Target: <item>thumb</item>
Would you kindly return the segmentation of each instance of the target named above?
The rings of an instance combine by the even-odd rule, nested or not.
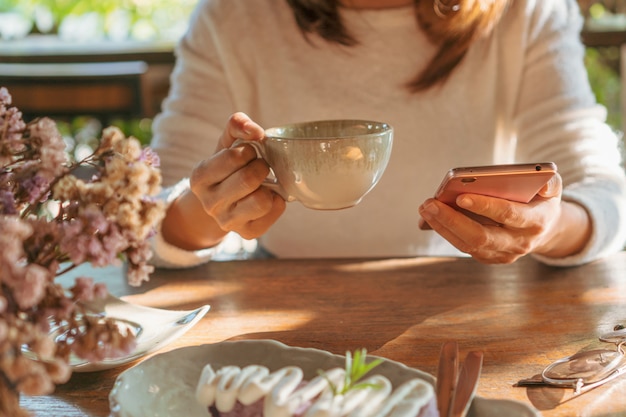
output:
[[[562,191],[562,179],[558,173],[555,173],[545,185],[539,190],[538,195],[545,198],[549,198],[556,197],[560,195]]]
[[[217,151],[218,149],[231,147],[237,139],[252,140],[260,140],[264,135],[264,129],[256,123],[246,114],[242,112],[236,112],[230,116],[225,129],[220,138]]]

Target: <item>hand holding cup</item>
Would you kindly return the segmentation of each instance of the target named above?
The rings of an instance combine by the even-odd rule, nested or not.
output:
[[[232,114],[221,136],[215,154],[197,164],[190,175],[190,190],[173,203],[163,230],[168,232],[168,242],[189,250],[212,246],[219,242],[227,232],[235,232],[246,239],[261,237],[285,211],[285,201],[298,201],[306,207],[322,210],[334,210],[355,206],[378,183],[389,161],[393,139],[393,128],[386,123],[361,120],[334,120],[299,123],[276,127],[265,130],[242,112]]]

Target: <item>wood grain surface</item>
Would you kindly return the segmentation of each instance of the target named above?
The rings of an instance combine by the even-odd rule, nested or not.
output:
[[[212,262],[192,269],[156,271],[148,283],[136,289],[126,286],[121,268],[99,271],[97,279],[107,282],[112,293],[134,303],[163,309],[184,310],[210,303],[212,309],[193,329],[158,352],[194,345],[241,339],[273,339],[292,346],[312,347],[340,354],[365,347],[368,353],[404,363],[435,375],[443,342],[457,340],[461,359],[472,350],[484,351],[483,368],[477,392],[481,397],[518,400],[535,407],[545,416],[626,416],[626,376],[572,399],[570,390],[544,387],[521,388],[513,385],[520,379],[536,375],[552,361],[585,349],[605,345],[597,337],[619,324],[626,324],[626,252],[582,267],[556,268],[543,265],[528,257],[510,265],[487,266],[467,258],[262,260]],[[108,395],[118,375],[134,363],[111,370],[89,373],[76,373],[51,396],[23,397],[22,404],[36,416],[105,417],[109,415]]]

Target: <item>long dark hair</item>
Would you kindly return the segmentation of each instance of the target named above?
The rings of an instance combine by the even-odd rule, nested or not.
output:
[[[415,78],[407,83],[407,87],[414,92],[423,91],[446,80],[461,61],[474,41],[489,34],[508,6],[514,0],[414,0],[417,22],[427,35],[439,48],[427,67],[417,74]],[[315,33],[328,41],[350,46],[358,44],[358,40],[352,36],[342,22],[339,10],[341,4],[340,0],[286,0],[292,9],[297,23],[304,34]]]

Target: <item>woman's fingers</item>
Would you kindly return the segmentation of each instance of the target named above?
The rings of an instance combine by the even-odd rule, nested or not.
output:
[[[221,212],[229,210],[231,206],[236,205],[238,201],[247,197],[259,188],[269,173],[269,168],[265,162],[254,155],[251,159],[242,155],[248,152],[238,149],[223,150],[208,163],[195,170],[190,180],[192,190],[198,197],[208,213],[214,216],[218,219],[225,216]]]
[[[260,140],[264,135],[264,129],[247,116],[245,113],[237,112],[230,116],[225,129],[219,139],[217,151],[226,148],[230,148],[235,140],[239,139],[252,140]]]
[[[241,178],[239,182],[245,186],[246,178],[251,177],[256,178],[260,181],[267,176],[269,169],[264,161],[257,158],[256,152],[250,145],[246,145],[233,148],[222,149],[211,157],[202,161],[195,166],[190,177],[190,181],[192,189],[201,187],[208,188],[221,184],[228,180],[235,181],[230,178],[237,173]],[[249,168],[252,167],[252,172],[238,172],[245,168]],[[260,169],[257,176],[253,174]],[[260,184],[256,184],[256,188]]]
[[[546,198],[550,198],[560,196],[562,193],[562,179],[561,177],[557,172],[548,182],[538,193],[539,196]]]
[[[233,225],[233,230],[237,232],[245,239],[252,239],[260,236],[266,232],[277,220],[282,215],[286,208],[286,203],[284,199],[274,192],[265,187],[260,187],[258,191],[246,198],[238,202],[237,206],[233,209],[233,213],[240,211],[247,213],[254,213],[260,216],[239,225]],[[264,195],[257,195],[262,193]]]

